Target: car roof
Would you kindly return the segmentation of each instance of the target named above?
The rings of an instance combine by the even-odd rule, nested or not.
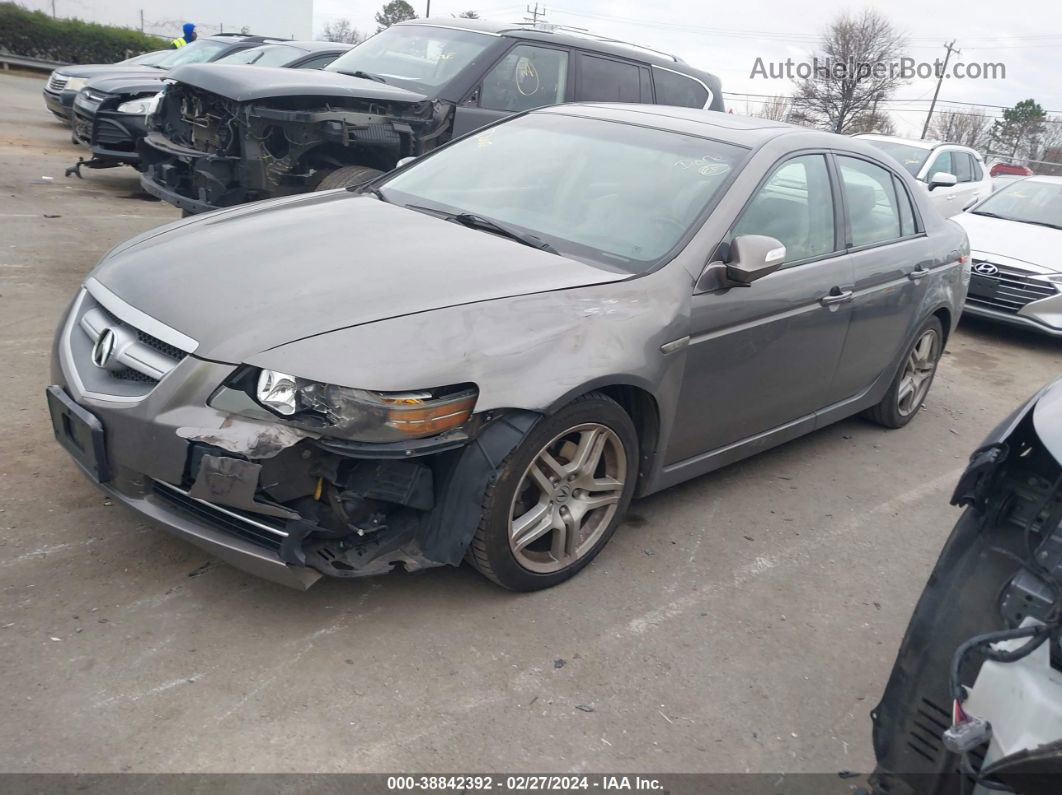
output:
[[[802,145],[836,147],[841,144],[852,144],[852,138],[761,118],[701,109],[674,106],[615,103],[570,103],[538,109],[531,113],[550,113],[581,116],[648,126],[677,133],[695,135],[751,148],[783,136],[800,136],[805,140]],[[856,152],[861,150],[861,145],[846,146]]]
[[[1062,184],[1062,176],[1040,175],[1036,175],[1034,176],[1024,177],[1021,181],[1056,184]]]
[[[599,52],[658,66],[693,75],[711,74],[690,66],[679,56],[634,43],[597,35],[589,31],[542,23],[535,25],[474,19],[454,18],[443,21],[428,19],[409,20],[396,24],[404,26],[430,26],[479,32],[495,36],[545,42]]]
[[[297,48],[307,52],[330,51],[345,51],[353,48],[355,45],[346,43],[326,41],[304,40],[279,40],[263,42],[261,46],[276,44],[280,44]]]
[[[935,140],[933,139],[927,140],[884,135],[880,134],[866,133],[868,134],[859,134],[851,137],[859,138],[865,140],[873,140],[896,143],[929,150],[933,150],[940,147],[945,146],[953,147],[977,154],[976,150],[968,146],[959,143]]]

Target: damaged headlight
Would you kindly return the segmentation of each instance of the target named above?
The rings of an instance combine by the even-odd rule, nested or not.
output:
[[[117,111],[120,113],[142,115],[149,115],[154,112],[158,105],[162,93],[160,92],[153,95],[125,102],[118,106]]]
[[[326,384],[273,370],[244,367],[225,384],[227,388],[241,391],[252,398],[257,405],[295,425],[318,433],[360,441],[382,443],[432,436],[462,426],[471,417],[479,392],[473,385],[467,384],[409,392],[379,392]],[[228,410],[235,408],[226,400],[217,400],[216,394],[210,405]]]

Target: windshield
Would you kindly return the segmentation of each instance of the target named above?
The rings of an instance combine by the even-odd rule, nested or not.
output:
[[[282,66],[305,54],[305,51],[290,46],[278,44],[270,44],[237,51],[219,59],[214,63],[227,64],[253,64],[261,66]]]
[[[912,176],[917,177],[919,172],[932,150],[915,146],[893,142],[871,139],[867,139],[867,142],[889,154],[898,161]]]
[[[1062,182],[1040,182],[1033,179],[1022,179],[1002,188],[969,211],[977,215],[988,215],[1014,221],[1058,228],[1062,229]]]
[[[478,32],[417,25],[399,25],[386,29],[336,59],[326,70],[350,74],[362,72],[379,77],[389,84],[420,91],[439,87],[451,79],[492,43],[492,36]]]
[[[387,180],[380,186],[384,200],[450,215],[469,213],[530,233],[565,255],[615,266],[631,272],[646,272],[684,238],[730,176],[738,169],[748,151],[740,147],[677,133],[600,120],[541,113],[518,118],[467,137]]]
[[[216,57],[219,52],[229,47],[232,43],[206,39],[200,39],[166,54],[167,56],[154,65],[160,68],[167,69],[186,64],[202,63],[207,62]]]
[[[172,50],[161,50],[146,53],[118,62],[123,65],[155,65],[172,54]]]

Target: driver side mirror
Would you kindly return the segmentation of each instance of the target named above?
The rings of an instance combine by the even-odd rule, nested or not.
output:
[[[958,182],[957,177],[953,174],[945,172],[934,172],[931,177],[928,184],[928,190],[931,191],[938,187],[950,187],[955,186]]]
[[[741,235],[732,240],[727,262],[712,262],[706,268],[697,283],[696,292],[700,293],[733,287],[750,286],[753,282],[775,272],[785,261],[786,247],[777,238],[761,235]]]

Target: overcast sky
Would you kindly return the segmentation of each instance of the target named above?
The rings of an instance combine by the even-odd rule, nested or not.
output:
[[[921,62],[944,56],[944,43],[954,38],[961,53],[953,61],[1003,63],[1007,78],[991,80],[945,80],[939,99],[1008,107],[1031,96],[1046,109],[1062,114],[1062,13],[1057,0],[896,0],[886,3],[856,3],[833,0],[805,3],[764,0],[752,3],[693,4],[669,0],[561,0],[556,6],[546,3],[546,21],[583,28],[677,54],[690,63],[720,76],[725,92],[772,95],[792,93],[789,81],[749,77],[758,56],[766,61],[807,60],[825,26],[840,13],[872,6],[887,16],[909,39],[908,55]],[[890,109],[901,134],[919,134],[936,80],[915,80],[897,91]],[[346,17],[363,32],[372,33],[376,28],[373,16],[384,0],[315,0],[315,31],[331,19]],[[482,18],[513,22],[525,17],[525,5],[509,0],[432,0],[431,17],[447,17],[465,10],[477,10]],[[737,112],[745,112],[746,99],[728,96],[725,102]],[[426,0],[411,3],[419,16],[424,16]]]

